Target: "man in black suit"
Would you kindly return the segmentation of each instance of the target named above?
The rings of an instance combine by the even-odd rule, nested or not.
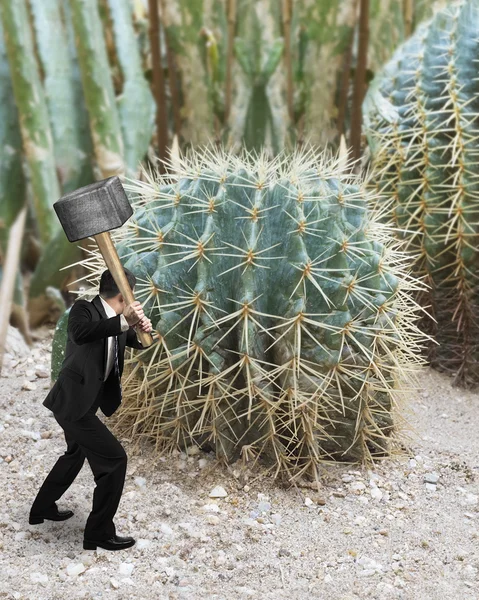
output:
[[[117,536],[113,519],[119,504],[125,480],[127,457],[125,450],[117,439],[95,414],[99,406],[106,417],[112,415],[121,403],[121,377],[123,370],[125,346],[143,349],[133,326],[141,328],[145,332],[151,332],[151,321],[145,316],[138,300],[127,306],[110,272],[106,269],[101,276],[98,295],[90,302],[83,299],[77,300],[71,308],[68,323],[68,337],[64,360],[57,380],[42,404],[52,411],[56,420],[64,431],[67,449],[57,461],[43,483],[31,507],[29,520],[30,524],[42,523],[46,519],[58,521],[73,517],[73,511],[59,511],[56,502],[70,486],[81,469],[86,456],[92,470],[96,485],[93,497],[93,506],[85,526],[83,545],[84,549],[95,549],[99,546],[111,550],[118,550],[132,546],[135,542],[134,538]],[[123,269],[133,290],[137,279],[129,270]]]

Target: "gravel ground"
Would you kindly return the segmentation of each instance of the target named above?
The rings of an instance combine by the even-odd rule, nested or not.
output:
[[[3,498],[0,509],[0,598],[38,600],[73,599],[165,599],[169,600],[304,599],[346,600],[399,598],[407,600],[479,600],[479,394],[451,387],[449,378],[426,369],[421,380],[424,388],[411,398],[413,421],[417,434],[409,446],[410,458],[382,462],[374,471],[340,464],[325,469],[320,491],[304,487],[286,487],[235,464],[229,470],[216,465],[212,456],[201,452],[158,459],[145,443],[140,455],[129,458],[124,491],[115,520],[118,535],[134,535],[136,546],[120,552],[82,550],[83,528],[91,507],[94,481],[87,461],[73,485],[58,502],[59,509],[73,509],[74,517],[62,523],[28,524],[28,512],[39,487],[66,445],[61,428],[42,402],[49,388],[50,352],[53,328],[37,329],[39,338],[23,359],[8,360],[0,379],[0,483]],[[216,493],[225,497],[209,497],[216,486]],[[121,440],[128,452],[129,442]]]

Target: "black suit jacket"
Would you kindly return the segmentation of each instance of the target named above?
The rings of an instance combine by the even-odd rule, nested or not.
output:
[[[105,374],[108,347],[107,338],[118,334],[118,358],[120,377],[123,371],[125,346],[139,349],[143,348],[134,328],[122,332],[121,327],[120,315],[109,318],[104,310],[100,296],[96,295],[91,302],[84,299],[78,299],[71,308],[68,321],[67,332],[68,336],[64,360],[58,378],[42,404],[66,421],[76,421],[86,413],[96,399]],[[107,416],[112,415],[121,403],[120,388],[113,367],[109,377],[106,381],[100,404],[101,411]]]

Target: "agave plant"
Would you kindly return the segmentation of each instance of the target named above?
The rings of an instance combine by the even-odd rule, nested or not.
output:
[[[420,284],[408,275],[408,261],[390,230],[367,205],[375,198],[357,177],[341,172],[340,161],[311,147],[272,159],[264,153],[235,156],[221,149],[205,147],[180,158],[178,172],[168,178],[144,170],[144,181],[129,180],[124,186],[134,199],[134,216],[120,229],[112,232],[123,265],[137,276],[135,291],[154,327],[154,345],[125,360],[124,398],[115,427],[137,440],[143,435],[154,440],[161,449],[186,448],[193,444],[212,449],[223,459],[270,457],[277,473],[309,473],[322,461],[368,462],[400,452],[400,398],[420,359],[421,335],[415,323],[417,307],[410,298]],[[93,286],[85,293],[93,295],[104,265],[96,251],[83,263],[89,270]]]
[[[364,106],[366,129],[373,159],[373,178],[377,191],[392,203],[394,220],[408,242],[408,249],[418,257],[415,268],[418,275],[425,275],[430,288],[420,301],[428,306],[436,322],[428,321],[427,325],[439,344],[431,346],[430,357],[432,365],[454,375],[456,383],[467,386],[477,385],[479,378],[479,203],[477,156],[479,145],[479,86],[475,71],[479,49],[479,3],[475,0],[463,0],[441,11],[421,26],[410,40],[400,47],[372,84]]]

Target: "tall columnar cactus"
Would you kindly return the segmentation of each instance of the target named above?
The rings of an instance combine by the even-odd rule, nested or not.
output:
[[[126,361],[129,377],[124,377],[124,398],[116,426],[136,439],[141,435],[155,439],[164,448],[197,444],[215,449],[217,456],[229,460],[240,455],[247,459],[262,454],[272,459],[276,472],[303,473],[321,462],[339,460],[370,463],[374,458],[400,452],[396,411],[407,377],[420,362],[420,333],[415,324],[417,307],[409,298],[419,284],[408,275],[408,264],[391,232],[367,208],[371,198],[359,180],[340,172],[337,161],[310,148],[272,159],[243,152],[240,158],[208,147],[184,157],[177,175],[169,179],[145,173],[147,181],[131,181],[123,185],[135,196],[133,217],[119,230],[112,232],[123,265],[137,276],[135,291],[155,329],[154,344]],[[86,260],[96,284],[104,267],[95,253]]]
[[[410,250],[417,254],[416,272],[426,276],[430,289],[422,301],[427,305],[436,322],[428,321],[430,331],[439,343],[432,346],[430,356],[433,366],[454,374],[456,383],[467,386],[479,383],[479,188],[477,158],[479,143],[479,85],[477,75],[477,62],[479,55],[479,1],[464,0],[441,11],[421,26],[410,40],[400,47],[373,83],[365,102],[364,112],[373,161],[373,177],[377,190],[390,200],[397,226],[402,229]]]

